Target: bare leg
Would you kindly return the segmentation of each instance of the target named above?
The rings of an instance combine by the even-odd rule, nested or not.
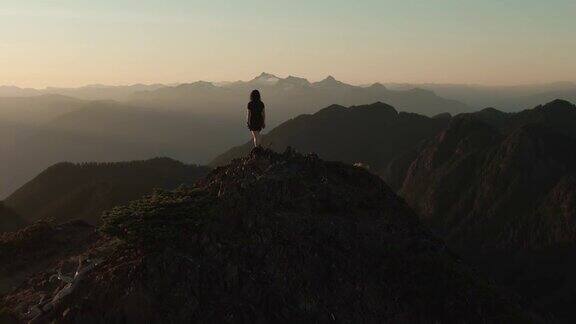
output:
[[[253,138],[254,147],[258,147],[260,144],[260,136],[259,131],[251,131]]]

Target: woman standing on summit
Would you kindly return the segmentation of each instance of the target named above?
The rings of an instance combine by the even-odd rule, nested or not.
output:
[[[247,119],[247,125],[252,134],[254,146],[256,147],[260,146],[260,131],[265,128],[265,105],[261,100],[261,96],[259,90],[252,90],[250,97],[250,101],[247,107],[248,112]]]

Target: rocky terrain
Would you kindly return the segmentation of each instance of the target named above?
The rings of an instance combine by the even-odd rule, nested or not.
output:
[[[0,233],[0,295],[10,292],[21,283],[25,282],[32,285],[37,285],[32,276],[39,272],[43,272],[48,268],[58,267],[71,256],[80,253],[97,240],[98,235],[94,232],[94,227],[82,222],[72,222],[60,225],[55,225],[44,222],[39,222],[14,232]],[[50,293],[45,291],[40,293]]]
[[[381,180],[364,169],[336,162],[325,162],[314,155],[300,155],[288,149],[283,155],[267,150],[254,150],[249,155],[214,170],[194,187],[162,192],[107,212],[100,231],[106,237],[78,254],[99,260],[85,266],[79,261],[79,278],[56,289],[47,278],[56,270],[48,268],[32,276],[27,282],[3,297],[3,317],[25,321],[35,314],[35,322],[73,323],[168,322],[284,323],[301,322],[377,323],[436,322],[537,322],[541,319],[526,309],[518,299],[500,290],[458,260],[441,241],[430,234],[421,224],[416,214]],[[40,291],[48,291],[47,298],[40,299]],[[47,310],[43,315],[36,311],[39,306]]]

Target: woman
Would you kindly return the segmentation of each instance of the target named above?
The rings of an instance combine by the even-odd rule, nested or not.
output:
[[[257,90],[252,90],[250,97],[250,101],[247,107],[248,111],[247,120],[247,125],[252,134],[254,146],[256,147],[260,146],[260,131],[265,128],[265,106],[261,99],[260,92]]]

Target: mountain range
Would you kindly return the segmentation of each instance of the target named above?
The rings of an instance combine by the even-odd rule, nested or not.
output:
[[[248,95],[252,89],[260,89],[264,101],[270,109],[270,125],[273,126],[287,119],[303,114],[315,112],[317,108],[327,106],[331,104],[350,105],[367,104],[377,101],[383,101],[395,106],[400,110],[430,115],[446,112],[452,113],[467,112],[472,111],[469,107],[459,102],[436,96],[433,92],[421,89],[412,89],[404,91],[389,90],[381,84],[377,83],[367,87],[354,86],[337,80],[331,76],[317,82],[311,82],[302,78],[291,76],[283,79],[267,73],[263,73],[250,81],[239,81],[230,83],[216,84],[202,81],[170,87],[166,87],[155,90],[138,92],[133,95],[130,102],[140,106],[153,107],[165,107],[190,110],[205,113],[232,114],[241,116],[245,114],[244,106],[248,99]]]
[[[288,121],[275,128],[263,137],[263,146],[282,152],[288,145],[302,152],[314,152],[324,159],[352,163],[360,163],[369,167],[374,172],[380,175],[385,175],[389,163],[397,156],[409,151],[422,141],[437,134],[449,123],[450,115],[443,115],[433,118],[413,113],[399,112],[393,107],[380,101],[369,105],[345,107],[338,105],[332,105],[310,115],[302,115]],[[215,166],[228,164],[232,159],[246,155],[252,149],[252,143],[249,142],[241,146],[235,147],[222,154],[212,161],[210,165]]]
[[[561,99],[574,102],[576,101],[576,83],[572,82],[552,82],[554,83],[533,84],[506,86],[492,86],[469,84],[436,84],[432,83],[422,84],[412,84],[390,83],[385,84],[388,88],[396,90],[406,90],[416,88],[420,88],[432,91],[440,96],[460,101],[476,109],[480,109],[488,107],[495,107],[502,111],[511,112],[516,112],[529,107],[533,107],[557,99]]]
[[[337,162],[325,162],[313,155],[301,155],[289,150],[282,154],[261,150],[256,150],[246,157],[214,170],[193,188],[158,193],[106,213],[100,239],[74,234],[79,260],[77,264],[71,250],[62,251],[58,262],[49,256],[35,260],[49,265],[5,296],[0,307],[0,318],[18,321],[71,322],[226,322],[232,323],[345,322],[539,322],[544,318],[529,309],[522,300],[495,287],[459,261],[445,247],[443,243],[428,232],[409,208],[384,182],[364,169]],[[46,279],[59,267],[72,270],[79,262],[77,276],[68,287]],[[0,251],[11,245],[20,248],[24,244],[15,238],[27,235],[21,231],[0,241]]]
[[[455,117],[447,128],[403,159],[398,159],[393,169],[406,171],[395,176],[401,178],[399,193],[441,237],[445,238],[452,249],[501,284],[519,292],[547,311],[552,312],[563,322],[573,322],[576,318],[571,310],[576,292],[575,276],[576,264],[573,259],[576,248],[576,107],[568,101],[557,100],[516,114],[507,114],[491,109]]]
[[[356,107],[331,106],[312,115],[305,115],[283,123],[263,137],[263,146],[279,150],[290,147],[303,152],[314,152],[327,159],[354,163],[382,176],[417,212],[428,226],[467,262],[479,268],[499,283],[524,295],[547,312],[554,312],[562,321],[569,322],[576,318],[569,310],[576,290],[572,273],[576,268],[571,256],[576,250],[575,224],[576,198],[576,107],[563,99],[554,101],[515,113],[506,113],[493,108],[452,116],[443,114],[433,118],[412,114],[398,113],[390,106],[380,103]],[[212,166],[225,165],[250,151],[251,142],[224,153],[212,162]]]
[[[469,107],[455,101],[442,98],[429,91],[414,89],[406,91],[390,91],[378,83],[368,87],[353,86],[330,77],[318,82],[310,82],[305,79],[295,77],[279,78],[270,74],[263,73],[252,80],[217,84],[202,81],[174,86],[155,85],[151,86],[138,85],[121,87],[91,86],[63,91],[57,91],[53,88],[44,89],[39,96],[27,97],[0,97],[0,189],[0,198],[4,198],[44,169],[60,161],[81,162],[105,162],[148,159],[158,156],[167,156],[188,163],[206,164],[226,149],[244,142],[250,136],[245,125],[247,96],[253,88],[261,89],[268,109],[267,126],[271,128],[285,120],[303,113],[313,113],[319,108],[337,101],[347,105],[367,103],[383,100],[396,104],[398,109],[433,114],[437,112],[470,112]],[[92,96],[80,95],[89,91],[110,92],[110,95]],[[123,101],[114,101],[109,99],[118,99],[116,92],[124,92]],[[89,101],[84,98],[97,98],[106,100]]]
[[[354,87],[331,78],[315,83],[296,77],[281,78],[265,73],[251,81],[216,84],[204,82],[164,87],[131,94],[125,102],[84,100],[57,95],[23,98],[0,98],[3,131],[11,136],[1,144],[0,171],[6,194],[19,187],[0,206],[0,263],[25,253],[16,265],[0,267],[0,319],[21,319],[43,293],[59,291],[64,286],[48,280],[57,269],[75,269],[78,257],[107,260],[80,287],[72,299],[62,300],[47,319],[58,321],[112,321],[121,317],[142,321],[219,320],[232,318],[241,321],[297,319],[316,321],[333,318],[356,322],[384,318],[394,321],[416,321],[425,318],[447,323],[465,318],[470,322],[508,321],[572,323],[576,318],[571,310],[576,298],[576,262],[572,261],[576,248],[576,107],[568,101],[559,99],[513,111],[488,108],[429,116],[403,111],[388,103],[329,105],[318,111],[308,111],[309,98],[335,95],[338,100],[361,99],[372,90],[383,94],[381,86]],[[226,111],[231,99],[259,86],[279,113],[289,118],[263,135],[263,149],[253,150],[250,142],[228,149],[244,140],[246,132],[240,122],[242,110]],[[105,161],[145,159],[155,156],[170,156],[186,162],[211,160],[210,168],[183,164],[168,158],[118,163]],[[305,113],[292,118],[276,99],[304,98],[291,103]],[[107,310],[108,297],[125,308]],[[151,311],[144,314],[130,311],[131,304]],[[153,192],[154,188],[174,189],[183,183],[192,187]],[[194,106],[194,102],[213,108],[209,113]],[[135,292],[126,300],[119,297],[124,290]],[[61,160],[98,163],[60,163],[40,171]],[[358,303],[338,304],[338,300],[351,300],[358,297]],[[305,282],[324,282],[328,290]],[[361,283],[360,290],[350,289],[352,281]],[[35,251],[46,240],[46,252]],[[529,98],[529,88],[516,91]],[[213,317],[217,308],[225,318]],[[403,95],[420,91],[395,91]],[[178,305],[167,314],[161,310]]]
[[[106,162],[140,160],[148,159],[159,156],[167,156],[189,163],[206,163],[210,157],[216,155],[248,135],[239,125],[235,128],[228,126],[238,122],[222,117],[199,116],[185,112],[165,111],[131,106],[114,102],[94,101],[96,102],[83,102],[82,106],[75,110],[55,117],[51,121],[17,133],[12,141],[8,143],[0,156],[0,197],[6,197],[43,170],[52,165],[61,161],[78,162]]]

